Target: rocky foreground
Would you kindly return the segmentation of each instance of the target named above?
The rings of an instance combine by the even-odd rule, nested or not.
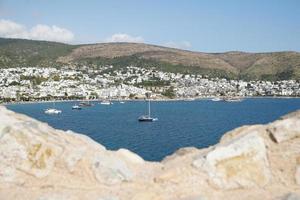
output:
[[[195,200],[228,199],[251,200],[256,199],[293,200],[300,199],[300,111],[287,115],[272,123],[265,125],[244,126],[227,133],[222,138],[219,144],[205,149],[185,148],[179,150],[161,162],[149,162],[145,161],[137,155],[127,150],[110,151],[86,136],[68,131],[55,130],[46,124],[8,110],[4,107],[0,107],[0,199],[7,200],[14,199],[27,200],[79,200],[83,199],[94,200]]]

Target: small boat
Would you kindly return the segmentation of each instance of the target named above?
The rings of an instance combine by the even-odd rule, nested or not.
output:
[[[143,122],[151,122],[156,121],[159,119],[157,118],[153,118],[149,116],[145,115],[141,116],[138,118],[138,121]]]
[[[224,100],[218,97],[213,98],[212,101],[218,102],[216,101],[220,101]]]
[[[44,112],[46,114],[52,114],[50,115],[54,114],[58,114],[62,113],[62,111],[57,109],[55,109],[55,102],[53,102],[53,107],[51,108],[46,109]]]
[[[62,113],[62,111],[57,109],[51,108],[45,110],[45,114],[58,114]]]
[[[223,100],[226,102],[240,102],[244,99],[237,97],[230,97]]]
[[[123,101],[118,102],[121,104],[122,104],[126,103]]]
[[[153,122],[158,120],[158,118],[155,118],[151,117],[150,101],[150,94],[147,95],[148,99],[148,115],[143,115],[138,118],[138,121],[141,122]]]
[[[185,99],[183,100],[185,101],[195,101],[195,98],[187,98]]]
[[[88,101],[89,102],[84,101],[82,102],[81,103],[80,101],[79,106],[85,107],[89,107],[94,105],[92,104]]]
[[[72,108],[72,110],[81,110],[83,108],[78,105],[73,105]]]
[[[102,101],[99,103],[102,105],[110,105],[114,104],[110,101],[106,100]]]

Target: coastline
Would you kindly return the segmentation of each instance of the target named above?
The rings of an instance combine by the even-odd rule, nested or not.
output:
[[[99,99],[93,99],[87,100],[77,99],[73,99],[71,100],[50,100],[40,101],[42,100],[36,101],[22,101],[8,102],[0,103],[0,105],[5,105],[26,104],[31,104],[50,103],[55,102],[59,103],[66,102],[78,102],[85,101],[96,102],[100,102],[103,100]],[[166,99],[162,98],[158,99],[151,99],[151,101],[158,102],[165,102],[184,101],[188,102],[190,101],[207,100],[215,98],[217,96],[213,96],[212,97],[208,97],[188,98],[182,98]],[[242,99],[259,99],[263,98],[272,99],[296,99],[300,98],[300,97],[288,96],[249,96],[245,97],[242,97]],[[145,99],[111,99],[112,102],[117,102],[121,101],[128,102],[134,102],[145,101]]]

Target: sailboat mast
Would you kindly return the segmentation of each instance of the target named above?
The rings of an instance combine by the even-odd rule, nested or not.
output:
[[[148,116],[150,117],[151,112],[150,109],[150,99],[149,97],[148,104]]]

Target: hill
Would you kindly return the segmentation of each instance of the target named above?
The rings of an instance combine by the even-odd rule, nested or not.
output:
[[[240,78],[248,80],[271,80],[300,79],[300,53],[296,52],[247,53],[243,52],[207,53],[189,51],[146,44],[136,43],[107,43],[80,45],[73,45],[51,42],[14,39],[0,39],[0,67],[31,66],[61,66],[61,64],[96,65],[94,66],[108,64],[117,67],[123,67],[129,65],[134,65],[140,67],[154,67],[160,70],[173,72],[205,74],[214,77]]]
[[[8,39],[0,38],[0,68],[7,67],[17,67],[36,66],[40,66],[45,67],[55,65],[58,63],[56,61],[58,57],[66,55],[70,53],[72,49],[78,47],[74,45],[75,46],[60,43],[43,41],[39,41],[19,39]]]

